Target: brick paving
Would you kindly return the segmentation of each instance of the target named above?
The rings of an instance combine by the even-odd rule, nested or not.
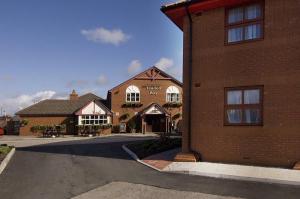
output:
[[[171,150],[157,154],[144,158],[142,161],[160,170],[162,170],[172,163],[177,153],[179,153],[181,150],[181,148],[178,148]]]

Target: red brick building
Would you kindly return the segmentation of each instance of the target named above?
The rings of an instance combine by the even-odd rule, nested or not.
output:
[[[20,121],[26,121],[27,125],[21,125],[20,130],[20,135],[37,135],[31,128],[37,126],[45,126],[66,125],[66,134],[78,134],[78,128],[82,126],[109,125],[114,128],[105,129],[104,133],[111,133],[112,129],[115,133],[122,132],[168,132],[171,130],[178,130],[180,121],[182,116],[182,83],[159,69],[155,67],[151,67],[108,91],[107,99],[105,100],[91,93],[82,96],[78,96],[75,91],[71,92],[69,99],[63,100],[51,99],[42,101],[15,113],[20,117]]]
[[[184,124],[183,141],[183,153],[189,154],[193,152],[199,153],[203,161],[260,165],[269,166],[292,167],[300,158],[300,17],[299,13],[300,7],[299,1],[295,0],[198,0],[194,1],[186,1],[174,4],[163,6],[161,10],[183,31],[184,45],[183,89],[184,93],[183,120]]]
[[[172,129],[178,129],[178,123],[181,119],[182,109],[182,83],[156,67],[151,67],[108,91],[107,99],[107,103],[113,114],[113,125],[122,131],[134,129],[135,131],[144,133],[147,132],[168,132]]]
[[[112,120],[111,113],[109,109],[105,105],[105,100],[91,93],[80,96],[79,97],[74,90],[70,95],[69,99],[64,100],[60,100],[54,99],[44,100],[38,103],[24,109],[16,113],[20,118],[20,121],[26,120],[28,124],[24,125],[21,125],[19,134],[22,135],[37,135],[32,129],[32,127],[37,126],[43,126],[66,125],[66,134],[78,134],[78,126],[85,125],[110,125]],[[102,133],[111,133],[110,128],[103,131]]]

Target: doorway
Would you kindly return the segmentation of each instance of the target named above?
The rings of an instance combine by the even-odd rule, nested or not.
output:
[[[146,115],[145,119],[146,127],[146,132],[165,132],[166,130],[166,116],[163,114],[154,114],[152,115]]]

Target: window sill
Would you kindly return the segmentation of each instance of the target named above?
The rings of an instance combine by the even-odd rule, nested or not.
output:
[[[132,108],[137,107],[141,107],[143,104],[139,102],[127,102],[123,104],[122,107],[123,108],[127,108],[134,107]]]
[[[224,126],[231,127],[263,127],[263,124],[262,123],[256,124],[243,124],[245,123],[237,124],[233,124],[225,123]]]
[[[252,39],[248,40],[244,40],[235,42],[229,42],[225,41],[224,45],[226,46],[230,46],[234,45],[243,44],[255,42],[262,41],[264,40],[263,36],[262,38]]]
[[[173,107],[174,108],[183,106],[182,105],[182,103],[180,102],[168,102],[164,104],[163,107]]]

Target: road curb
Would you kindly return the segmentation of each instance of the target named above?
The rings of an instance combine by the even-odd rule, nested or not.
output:
[[[1,162],[0,167],[0,174],[3,172],[9,162],[13,156],[15,152],[15,148],[12,148],[11,150],[7,155],[3,161]]]
[[[155,170],[160,172],[164,172],[163,171],[151,165],[146,163],[139,159],[137,155],[128,148],[127,149],[126,145],[122,145],[122,149],[130,155],[132,159],[133,159],[142,164]]]
[[[164,170],[159,169],[140,160],[136,154],[126,147],[126,145],[122,145],[123,150],[127,152],[131,157],[133,159],[140,163],[157,171],[167,173],[176,173],[188,175],[200,176],[207,177],[223,179],[239,180],[246,181],[258,182],[265,183],[276,184],[300,186],[300,182],[290,181],[284,180],[268,179],[264,178],[246,177],[222,174],[217,174],[201,172],[193,171],[184,171],[186,170],[178,171],[174,171],[168,170],[168,168],[162,169]]]

